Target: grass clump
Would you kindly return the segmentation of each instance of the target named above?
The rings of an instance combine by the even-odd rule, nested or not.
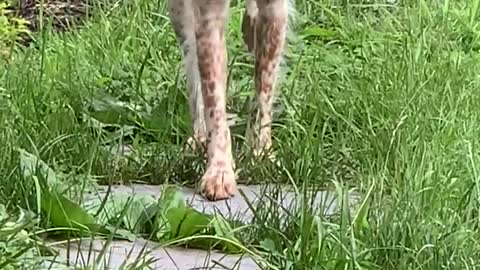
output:
[[[15,43],[19,39],[22,34],[26,34],[29,32],[27,26],[27,21],[24,20],[15,16],[14,15],[11,9],[12,4],[11,1],[5,1],[0,4],[0,57],[4,59],[1,60],[7,60],[9,55],[9,48],[13,47]]]

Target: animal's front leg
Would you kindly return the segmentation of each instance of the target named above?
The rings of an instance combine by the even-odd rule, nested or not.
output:
[[[202,178],[201,183],[201,192],[207,199],[214,200],[225,199],[231,197],[236,189],[236,183],[233,168],[233,162],[231,150],[231,144],[230,131],[227,124],[226,113],[226,94],[227,72],[226,60],[227,56],[224,31],[225,25],[227,19],[229,0],[194,0],[196,23],[195,33],[197,48],[198,62],[204,106],[205,119],[207,132],[208,164],[206,172]]]

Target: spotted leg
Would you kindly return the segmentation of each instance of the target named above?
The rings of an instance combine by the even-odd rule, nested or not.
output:
[[[207,146],[207,169],[201,180],[200,191],[208,200],[219,200],[231,197],[236,189],[236,183],[233,168],[234,163],[232,157],[230,132],[226,119],[226,82],[227,73],[226,60],[227,56],[225,42],[224,30],[228,12],[229,0],[169,0],[169,12],[171,21],[177,37],[183,48],[185,67],[189,92],[190,107],[193,123],[193,139]]]
[[[258,13],[255,19],[255,44],[254,48],[255,58],[255,72],[254,76],[256,93],[256,115],[254,127],[255,137],[254,146],[255,154],[259,155],[266,151],[270,150],[272,143],[271,131],[273,98],[281,59],[286,37],[288,13],[288,5],[287,0],[256,0],[256,5],[258,9]]]
[[[170,20],[178,41],[182,47],[184,67],[186,75],[189,98],[190,111],[192,119],[193,131],[193,135],[189,139],[187,143],[191,148],[196,149],[200,147],[203,149],[205,146],[207,138],[207,134],[204,113],[204,104],[202,94],[200,77],[198,65],[195,30],[195,18],[192,0],[169,0],[168,3]]]
[[[201,191],[204,196],[211,200],[218,200],[228,198],[232,196],[236,188],[236,182],[233,167],[233,162],[231,148],[231,138],[226,116],[226,102],[227,68],[226,64],[227,54],[225,42],[225,26],[228,14],[229,0],[193,0],[196,20],[195,32],[199,71],[202,91],[205,108],[205,118],[207,134],[208,162],[207,169],[201,180]]]

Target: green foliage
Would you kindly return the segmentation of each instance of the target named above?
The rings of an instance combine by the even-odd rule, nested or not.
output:
[[[1,2],[0,5],[0,56],[4,56],[8,55],[9,50],[11,46],[15,43],[21,34],[27,34],[28,32],[27,21],[22,19],[11,16],[11,11],[7,9],[9,7],[7,2]]]
[[[0,269],[11,270],[26,267],[34,268],[42,260],[36,256],[40,255],[38,251],[42,244],[31,232],[37,221],[34,217],[34,214],[28,211],[20,210],[17,216],[9,214],[5,206],[0,204]]]
[[[136,234],[145,233],[154,235],[153,239],[163,242],[173,241],[190,237],[199,234],[207,235],[211,234],[222,237],[232,231],[228,222],[221,218],[212,216],[199,212],[188,206],[182,193],[174,187],[166,187],[158,201],[149,196],[118,194],[108,195],[104,198],[94,198],[87,201],[84,207],[59,193],[56,183],[59,179],[55,175],[54,171],[44,162],[21,148],[20,163],[23,167],[24,177],[29,179],[33,177],[38,182],[40,202],[43,216],[49,223],[49,228],[87,232],[94,234],[103,233],[114,227],[127,230]],[[207,248],[216,246],[226,251],[234,252],[239,250],[229,243],[222,244],[222,240],[214,245],[207,241],[196,241],[194,245],[200,248]],[[238,242],[233,235],[229,235],[229,240]],[[124,230],[117,236],[127,235]]]

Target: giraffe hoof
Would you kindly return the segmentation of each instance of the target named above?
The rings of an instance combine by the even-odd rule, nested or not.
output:
[[[202,178],[200,187],[200,191],[203,196],[207,199],[211,201],[215,201],[227,199],[233,196],[236,189],[236,184],[235,175],[233,170],[231,166],[216,164],[211,164]]]

